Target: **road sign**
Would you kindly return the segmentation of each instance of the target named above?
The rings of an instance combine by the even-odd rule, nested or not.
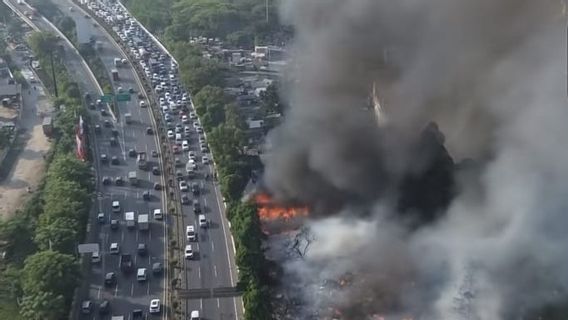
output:
[[[113,96],[109,94],[107,94],[102,96],[101,95],[100,100],[103,102],[107,103],[111,103],[113,99]]]
[[[130,94],[119,94],[117,95],[116,96],[116,100],[117,102],[121,102],[130,101],[131,99],[131,98]]]

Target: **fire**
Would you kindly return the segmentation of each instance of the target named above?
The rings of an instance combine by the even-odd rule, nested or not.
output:
[[[281,207],[273,203],[272,198],[266,194],[262,193],[255,196],[255,200],[259,208],[258,211],[259,216],[262,221],[272,221],[280,219],[289,220],[298,217],[303,217],[307,216],[308,212],[308,207]]]

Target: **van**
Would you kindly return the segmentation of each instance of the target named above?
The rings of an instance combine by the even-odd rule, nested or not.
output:
[[[194,241],[196,240],[196,236],[195,229],[193,225],[188,225],[186,228],[186,237],[188,241]]]
[[[120,202],[118,201],[113,201],[112,204],[112,211],[116,213],[119,212],[120,212]]]
[[[137,273],[137,281],[141,282],[142,281],[146,281],[146,268],[138,268]]]
[[[190,315],[190,320],[198,320],[200,319],[199,312],[198,310],[193,310]]]
[[[177,133],[175,136],[175,140],[177,144],[181,144],[183,139],[183,138],[181,133]]]
[[[199,224],[201,228],[207,228],[208,226],[208,222],[206,218],[205,219],[205,215],[201,214],[200,213],[198,220],[199,220]]]

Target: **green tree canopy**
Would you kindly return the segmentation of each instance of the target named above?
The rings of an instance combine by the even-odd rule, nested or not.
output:
[[[65,299],[63,295],[58,295],[50,291],[42,291],[36,292],[24,296],[21,303],[20,313],[25,319],[34,320],[58,320],[62,319],[66,316]]]
[[[73,256],[66,254],[59,253],[55,251],[48,250],[42,251],[30,256],[26,260],[22,275],[22,286],[25,296],[31,296],[43,292],[52,292],[56,295],[70,296],[69,293],[73,291],[79,280],[79,267]]]

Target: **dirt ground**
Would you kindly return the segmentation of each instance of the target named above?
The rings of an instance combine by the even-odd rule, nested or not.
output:
[[[20,151],[7,156],[13,158],[13,161],[7,161],[8,165],[13,165],[5,179],[0,182],[0,217],[9,217],[24,204],[26,199],[30,194],[30,192],[34,192],[42,177],[45,170],[44,159],[44,155],[48,152],[51,143],[43,133],[42,128],[42,123],[43,115],[51,113],[51,105],[48,98],[42,88],[38,87],[36,91],[32,90],[30,94],[23,92],[24,106],[22,116],[18,126],[19,130]]]

